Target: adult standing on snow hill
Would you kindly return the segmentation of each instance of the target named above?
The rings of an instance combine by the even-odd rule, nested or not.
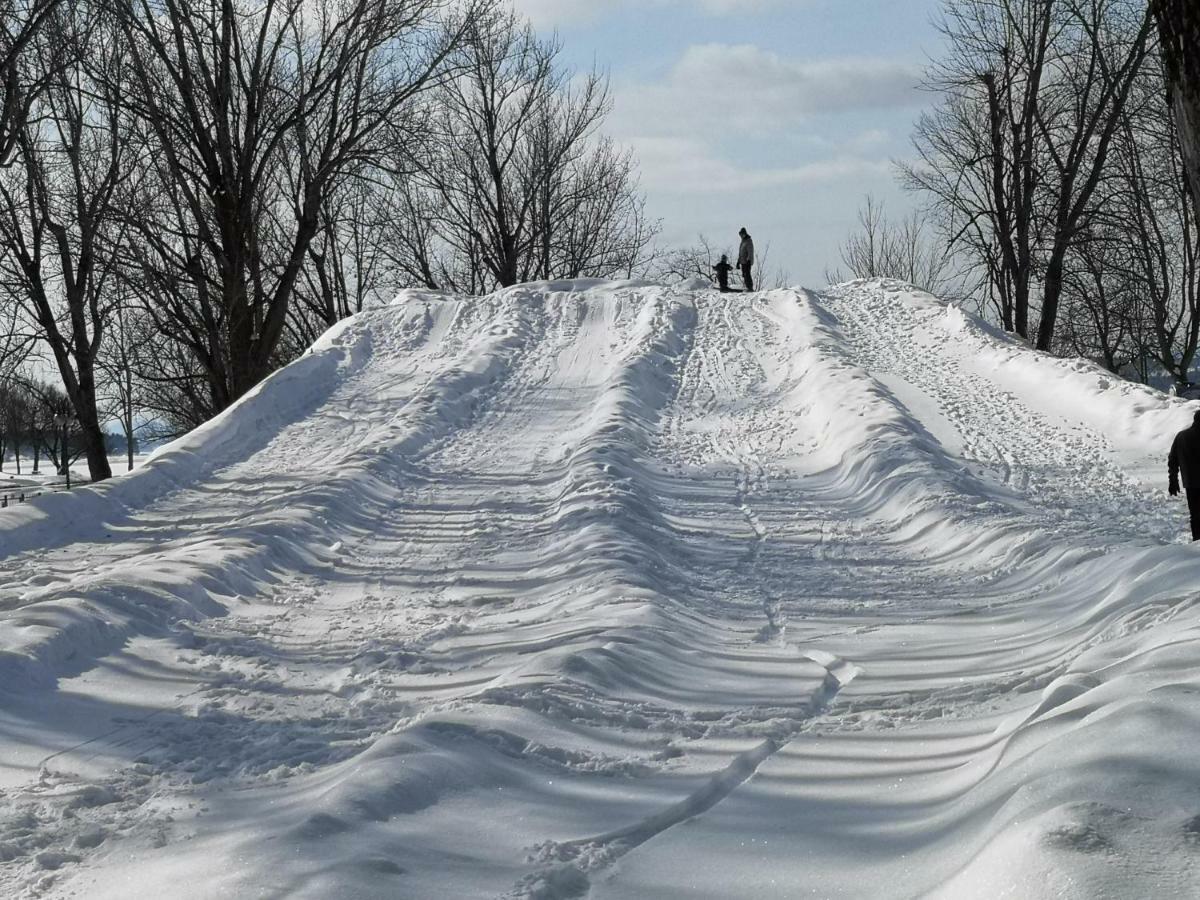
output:
[[[741,272],[746,290],[751,293],[754,289],[752,271],[754,260],[754,245],[751,236],[743,226],[739,232],[741,239],[738,256],[738,267]]]
[[[1174,497],[1180,492],[1179,473],[1183,474],[1183,484],[1186,491],[1193,542],[1200,539],[1200,411],[1196,411],[1192,426],[1178,433],[1173,442],[1168,459],[1169,479],[1169,494]]]

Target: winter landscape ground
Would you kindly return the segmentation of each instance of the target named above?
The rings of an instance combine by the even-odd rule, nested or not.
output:
[[[1192,421],[1192,405],[1113,378],[1091,364],[1037,355],[959,310],[893,283],[852,283],[821,294],[788,290],[726,297],[696,284],[583,283],[529,285],[475,300],[413,293],[344,323],[235,407],[114,482],[0,512],[0,897],[401,898],[1200,897],[1200,556],[1185,540],[1185,506],[1164,493],[1170,436]]]

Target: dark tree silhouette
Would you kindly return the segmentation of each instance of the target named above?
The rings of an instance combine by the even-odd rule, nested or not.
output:
[[[1184,159],[1187,179],[1196,213],[1200,218],[1200,7],[1195,0],[1153,0],[1151,6],[1158,24],[1169,101],[1175,116]]]

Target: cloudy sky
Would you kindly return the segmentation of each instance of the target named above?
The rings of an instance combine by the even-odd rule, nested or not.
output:
[[[734,244],[739,226],[749,228],[760,251],[769,243],[769,265],[786,269],[795,283],[823,287],[825,269],[837,267],[837,245],[852,226],[863,196],[870,191],[898,213],[913,201],[895,187],[891,160],[908,156],[912,121],[930,98],[916,88],[926,63],[939,44],[933,23],[939,0],[516,0],[516,6],[541,30],[560,34],[567,64],[584,70],[594,63],[610,73],[616,106],[605,130],[637,152],[652,215],[663,220],[663,242],[690,245],[701,232],[719,243]]]

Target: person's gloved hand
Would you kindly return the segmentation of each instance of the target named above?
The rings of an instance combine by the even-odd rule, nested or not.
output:
[[[1169,483],[1168,491],[1170,496],[1176,496],[1180,493],[1180,489],[1178,481],[1176,479],[1172,479]]]

